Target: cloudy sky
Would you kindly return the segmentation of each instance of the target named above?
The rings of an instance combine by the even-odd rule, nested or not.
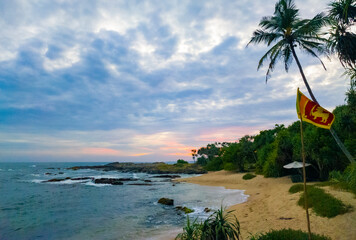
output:
[[[288,74],[284,70],[283,64],[278,65],[269,82],[265,83],[265,68],[257,71],[257,62],[267,49],[265,45],[245,47],[260,19],[273,13],[275,1],[265,0],[213,0],[200,1],[176,0],[162,1],[150,0],[102,1],[80,0],[34,1],[0,0],[0,161],[170,161],[182,158],[190,161],[190,150],[217,141],[237,141],[240,137],[273,127],[276,123],[288,125],[297,120],[295,109],[295,98],[297,87],[307,94],[294,62]],[[345,93],[349,82],[342,74],[343,70],[337,60],[323,58],[328,71],[324,71],[318,60],[297,51],[315,96],[322,106],[330,110],[344,103]],[[318,0],[295,0],[302,17],[309,18],[326,9],[326,2]]]

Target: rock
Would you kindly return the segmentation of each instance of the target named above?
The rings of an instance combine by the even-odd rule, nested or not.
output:
[[[119,185],[123,185],[123,182],[119,181],[118,179],[112,178],[99,178],[101,179],[96,179],[95,178],[94,183],[99,184],[104,184]]]
[[[56,178],[45,181],[42,182],[59,182],[71,179],[68,177],[66,178]]]
[[[71,178],[71,180],[76,180],[74,181],[83,180],[92,180],[95,178],[89,177],[79,177],[77,178]]]
[[[162,198],[158,200],[158,203],[165,205],[174,205],[174,200],[172,199],[166,198]]]
[[[130,178],[120,178],[117,180],[122,181],[135,181],[138,179]]]
[[[160,175],[156,176],[153,176],[153,178],[179,178],[182,176],[178,175]]]
[[[194,210],[188,208],[184,206],[185,207],[180,206],[176,206],[178,207],[174,207],[177,209],[175,210],[182,211],[186,214],[188,214],[194,212]]]
[[[153,182],[150,180],[144,180],[144,182]]]
[[[130,183],[132,184],[128,184],[126,185],[131,185],[144,186],[151,186],[154,184],[144,183]]]
[[[213,211],[211,209],[206,207],[204,210],[204,212],[206,212],[207,213]]]
[[[52,173],[46,172],[45,175],[52,175]]]

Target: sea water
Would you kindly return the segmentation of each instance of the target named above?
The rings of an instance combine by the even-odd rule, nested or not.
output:
[[[248,196],[243,194],[243,190],[231,190],[220,187],[210,187],[187,183],[174,183],[168,179],[156,178],[157,174],[135,173],[128,173],[87,169],[82,169],[75,171],[66,168],[81,165],[100,165],[104,163],[0,163],[0,240],[40,239],[86,239],[157,239],[160,235],[178,228],[182,228],[186,220],[187,215],[178,211],[172,206],[166,206],[157,203],[158,199],[164,197],[174,199],[174,206],[185,206],[194,210],[193,213],[188,214],[191,219],[197,218],[202,220],[208,217],[211,213],[205,213],[203,208],[218,209],[222,206],[228,206],[246,201]],[[68,177],[117,178],[136,178],[139,182],[145,180],[151,180],[150,185],[127,185],[133,182],[126,182],[122,185],[96,184],[90,180],[67,180],[59,182],[44,182],[50,179]],[[180,175],[185,178],[193,175]]]

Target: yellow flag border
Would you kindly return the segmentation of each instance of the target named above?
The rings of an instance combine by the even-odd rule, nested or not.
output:
[[[326,129],[330,129],[332,125],[335,120],[335,115],[327,110],[323,108],[318,104],[317,105],[334,116],[332,120],[332,122],[327,125],[325,125],[319,124],[305,117],[304,110],[308,101],[314,102],[308,98],[301,92],[300,91],[298,87],[297,92],[297,105],[296,103],[298,118],[302,121],[304,121],[312,124],[315,126]],[[302,97],[303,95],[307,100],[303,105],[302,109],[300,109],[300,101]]]

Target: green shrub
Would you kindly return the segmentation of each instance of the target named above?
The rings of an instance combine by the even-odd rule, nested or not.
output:
[[[248,180],[256,177],[256,175],[249,173],[246,174],[242,176],[244,177],[241,177],[245,180]]]
[[[302,184],[295,184],[291,186],[289,190],[289,193],[296,193],[304,190],[304,185]]]
[[[187,220],[185,227],[183,229],[183,233],[178,234],[175,239],[178,240],[196,240],[200,239],[201,233],[200,224],[198,224],[196,223],[197,219],[194,220],[192,224],[190,221],[189,217],[188,215]]]
[[[271,231],[257,236],[253,236],[250,240],[308,240],[308,233],[304,232],[300,230],[284,229],[280,230],[271,230]],[[312,240],[331,240],[331,238],[322,235],[314,234],[312,232]]]
[[[230,163],[224,163],[224,170],[229,171],[236,171],[237,169],[238,168],[234,165],[236,164]]]
[[[216,211],[211,215],[205,221],[201,223],[196,223],[197,219],[191,224],[190,220],[188,216],[186,225],[183,229],[183,233],[178,234],[175,240],[202,240],[200,239],[208,240],[212,240],[219,239],[224,240],[233,239],[237,240],[241,239],[240,230],[240,225],[235,215],[231,215],[232,211],[226,212],[221,206],[221,209]]]
[[[178,161],[177,159],[177,164],[188,164],[188,162],[184,160],[180,159]]]
[[[307,189],[308,208],[312,208],[315,213],[320,216],[330,218],[334,217],[340,214],[346,213],[350,210],[350,206],[347,206],[339,200],[327,193],[322,189],[312,186],[308,186]],[[298,205],[303,207],[305,209],[304,194],[303,192],[298,202]]]
[[[280,173],[279,168],[276,162],[272,161],[266,161],[263,167],[263,175],[268,178],[269,177],[280,177]]]
[[[342,173],[338,171],[333,171],[329,173],[329,176],[330,182],[334,183],[332,187],[344,189],[353,193],[356,194],[356,163],[352,163],[347,167],[343,173]]]
[[[202,239],[216,240],[221,239],[221,240],[226,239],[233,239],[237,240],[241,239],[240,230],[240,225],[235,215],[231,214],[234,211],[225,211],[221,206],[221,209],[216,211],[210,216],[208,218],[202,225]]]
[[[206,166],[204,168],[208,171],[218,171],[223,169],[223,163],[221,159],[222,158],[217,157],[215,158],[214,158],[208,162]]]
[[[349,190],[355,194],[356,194],[356,163],[353,163],[349,165],[344,172],[344,177],[345,181],[347,184]]]

